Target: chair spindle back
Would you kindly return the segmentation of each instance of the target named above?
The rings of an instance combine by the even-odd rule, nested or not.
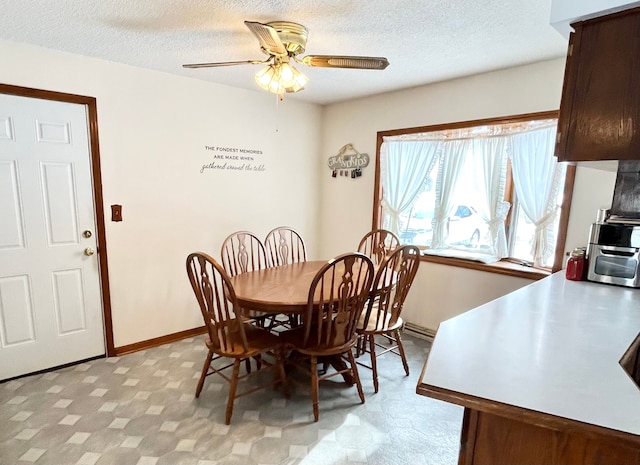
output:
[[[362,238],[358,247],[358,252],[364,253],[366,255],[372,260],[375,265],[381,264],[385,257],[393,250],[400,246],[400,242],[397,236],[391,231],[383,229],[376,229],[369,232]]]
[[[398,248],[387,257],[377,272],[372,287],[371,296],[366,310],[364,327],[367,327],[370,318],[376,318],[376,328],[394,326],[401,314],[405,299],[416,275],[420,260],[420,253],[419,248],[413,245],[405,245]]]
[[[248,231],[237,231],[226,238],[223,243],[221,251],[222,265],[229,276],[235,276],[242,273],[267,268],[266,254],[264,246],[258,237],[254,234]]]
[[[287,227],[278,227],[269,232],[265,239],[265,245],[267,256],[268,266],[272,267],[307,261],[307,255],[304,241],[298,232],[291,228]]]
[[[304,332],[303,347],[312,347],[319,350],[326,349],[341,349],[355,343],[357,336],[355,332],[358,320],[361,315],[370,291],[374,272],[373,262],[366,256],[359,253],[351,253],[341,255],[331,260],[318,271],[310,286],[307,309],[303,317]]]
[[[228,276],[224,269],[211,257],[204,253],[196,252],[189,255],[186,261],[187,274],[200,308],[211,342],[220,353],[237,354],[247,351],[247,340],[243,325],[238,314],[243,311],[236,303],[236,295]]]

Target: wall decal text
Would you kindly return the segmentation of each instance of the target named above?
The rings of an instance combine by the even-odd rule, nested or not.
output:
[[[200,173],[203,173],[208,170],[220,170],[262,172],[266,171],[265,164],[258,160],[264,151],[250,148],[233,147],[223,146],[205,145],[205,151],[212,152],[212,161],[201,166]]]

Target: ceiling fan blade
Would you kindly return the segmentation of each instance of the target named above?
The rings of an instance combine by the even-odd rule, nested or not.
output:
[[[249,29],[258,39],[262,48],[267,52],[271,54],[286,55],[287,51],[276,30],[271,26],[257,22],[248,21],[244,21],[244,23]]]
[[[241,61],[219,62],[205,63],[185,64],[181,65],[185,68],[200,68],[219,67],[239,65],[248,64],[261,64],[268,63],[269,59],[265,60],[249,60]]]
[[[382,70],[386,68],[389,64],[388,60],[383,57],[348,56],[318,55],[306,55],[301,61],[306,65],[314,67],[346,68]]]

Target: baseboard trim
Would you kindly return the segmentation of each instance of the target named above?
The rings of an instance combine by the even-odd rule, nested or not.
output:
[[[436,331],[411,323],[406,322],[404,325],[404,331],[413,336],[426,340],[433,341],[434,337],[435,337]]]
[[[147,349],[169,343],[175,342],[184,339],[206,333],[206,329],[205,325],[200,327],[194,328],[143,341],[127,345],[114,348],[115,355],[119,356]]]
[[[116,356],[119,356],[147,349],[174,342],[191,337],[206,333],[206,327],[203,326],[194,328],[139,342],[123,346],[117,347],[114,350]],[[413,336],[423,339],[433,341],[436,331],[411,323],[404,323],[404,331]]]

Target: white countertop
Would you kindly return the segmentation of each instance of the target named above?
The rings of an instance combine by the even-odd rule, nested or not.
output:
[[[633,434],[640,435],[640,391],[618,362],[640,331],[640,290],[588,282],[568,281],[562,271],[442,323],[438,330],[420,383],[477,397]]]

